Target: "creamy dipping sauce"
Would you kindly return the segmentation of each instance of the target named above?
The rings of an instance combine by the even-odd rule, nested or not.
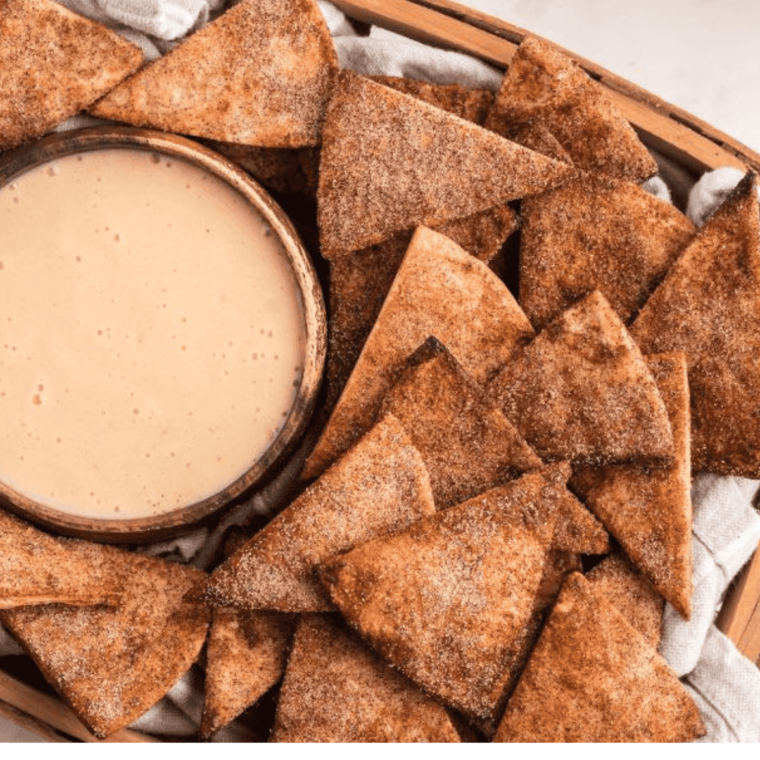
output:
[[[242,476],[267,449],[291,411],[303,369],[305,325],[297,282],[280,241],[259,212],[238,192],[213,174],[182,160],[134,149],[106,149],[64,157],[34,169],[0,189],[0,481],[46,506],[84,517],[130,520],[168,512],[214,495]]]

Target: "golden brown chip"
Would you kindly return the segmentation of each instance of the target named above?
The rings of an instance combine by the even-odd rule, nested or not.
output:
[[[659,648],[662,632],[662,623],[665,601],[654,589],[646,577],[634,567],[622,552],[616,552],[606,558],[586,575],[587,580],[604,593],[612,604],[621,612],[634,628],[640,632],[655,649]]]
[[[326,559],[382,535],[400,530],[435,510],[429,479],[419,452],[413,447],[398,421],[389,414],[381,421],[317,481],[310,486],[287,508],[210,576],[203,597],[214,606],[232,606],[248,610],[267,609],[288,612],[328,611],[334,608],[314,576],[314,567]]]
[[[121,603],[117,608],[71,607],[57,604],[0,611],[0,620],[31,656],[49,682],[72,708],[80,719],[96,736],[103,738],[130,724],[162,698],[196,660],[205,639],[209,623],[209,613],[203,606],[184,600],[184,596],[205,575],[196,569],[134,552],[127,552],[105,545],[92,545],[99,554],[102,570],[112,575],[123,592]]]
[[[690,402],[685,357],[683,353],[673,353],[646,358],[668,411],[673,434],[675,461],[670,467],[644,468],[633,466],[613,466],[596,469],[585,475],[585,503],[617,539],[633,563],[650,581],[656,591],[666,599],[686,618],[690,618],[692,589],[692,522],[690,448]]]
[[[296,622],[295,616],[266,611],[248,612],[220,608],[214,610],[208,639],[205,686],[205,698],[198,738],[207,739],[227,725],[249,706],[253,704],[281,679],[285,671],[289,648]]]
[[[519,302],[537,331],[589,291],[601,291],[624,323],[628,323],[641,307],[672,264],[692,239],[696,231],[689,219],[669,203],[657,198],[631,182],[606,176],[583,174],[559,188],[525,200],[521,206],[521,224]]]
[[[494,487],[506,483],[527,471],[542,468],[541,461],[504,416],[485,395],[481,388],[467,375],[456,360],[436,338],[429,338],[409,359],[398,380],[386,395],[380,408],[382,414],[391,413],[399,420],[422,457],[428,471],[437,510],[451,507]]]
[[[329,299],[330,305],[330,331],[328,339],[327,369],[328,399],[325,405],[331,409],[341,392],[357,360],[393,282],[413,235],[413,230],[395,234],[386,241],[347,255],[335,257],[330,263]],[[446,235],[476,258],[490,265],[506,240],[518,227],[518,216],[507,206],[501,206],[438,226],[435,230]]]
[[[609,535],[603,526],[595,516],[569,492],[565,491],[560,497],[558,503],[559,512],[552,544],[553,548],[558,551],[576,554],[605,554],[610,550]]]
[[[508,705],[494,741],[529,742],[681,742],[694,740],[706,733],[695,702],[661,656],[606,598],[578,573],[573,573],[567,580]]]
[[[526,38],[518,48],[504,77],[486,126],[499,130],[500,125],[518,124],[534,121],[544,125],[570,155],[574,165],[583,170],[628,178],[633,181],[641,181],[657,174],[657,165],[631,126],[608,97],[601,85],[593,80],[577,65],[548,43],[534,38]]]
[[[338,70],[338,62],[329,31],[315,0],[243,0],[214,21],[193,34],[177,47],[116,88],[89,110],[95,115],[144,127],[150,127],[232,143],[287,148],[318,145],[327,102],[333,89]]]
[[[434,696],[476,720],[489,721],[498,709],[511,673],[503,671],[517,639],[530,618],[554,530],[557,502],[569,474],[568,466],[557,465],[527,475],[466,502],[418,521],[403,532],[368,543],[321,565],[321,579],[344,617],[390,663]]]
[[[372,76],[368,78],[385,86],[414,97],[455,115],[482,126],[494,102],[494,92],[486,89],[472,89],[459,84],[442,85],[404,77],[390,76]]]
[[[319,149],[315,147],[293,148],[273,148],[245,145],[208,140],[209,146],[222,155],[237,163],[256,179],[274,191],[287,195],[304,195],[316,197]]]
[[[508,141],[480,127],[412,97],[390,89],[348,71],[343,71],[328,109],[323,132],[318,199],[318,218],[323,256],[330,258],[380,242],[395,233],[421,224],[433,226],[476,213],[555,186],[575,172],[570,166],[550,159]]]
[[[53,537],[0,509],[0,609],[52,603],[56,602],[75,606],[100,605],[116,606],[121,598],[121,589],[118,584],[118,579],[108,572],[108,562],[103,568],[98,547],[82,541]]]
[[[140,67],[144,58],[141,50],[103,25],[80,16],[51,0],[0,0],[0,134],[0,152],[42,135],[97,100]]]
[[[306,462],[302,478],[315,478],[371,426],[380,402],[408,357],[432,334],[447,347],[476,382],[484,382],[494,370],[507,361],[519,343],[529,338],[533,332],[529,322],[504,284],[485,266],[443,235],[423,227],[417,230],[356,366],[313,451]]]
[[[568,460],[576,464],[602,464],[620,462],[660,463],[673,461],[673,439],[666,409],[653,378],[638,348],[607,301],[598,291],[594,291],[551,322],[538,337],[510,361],[490,385],[489,392],[500,404],[505,414],[544,461]]]
[[[444,708],[387,665],[351,634],[336,620],[327,615],[307,614],[301,617],[280,695],[271,742],[459,742],[459,737]]]
[[[546,125],[536,119],[532,119],[521,122],[513,121],[507,121],[497,108],[492,108],[485,122],[484,126],[511,141],[554,159],[573,165],[572,157],[562,146]]]
[[[645,305],[631,328],[631,334],[645,353],[686,352],[691,400],[691,453],[693,470],[760,478],[760,329],[760,224],[754,174],[748,174],[704,226]]]
[[[538,638],[548,612],[559,594],[565,579],[571,572],[581,572],[582,565],[578,554],[551,549],[548,553],[537,592],[535,596],[530,618],[514,641],[510,652],[505,659],[503,667],[505,674],[509,674],[502,697],[500,706],[487,721],[478,721],[478,727],[489,739],[495,734],[503,714],[503,708],[514,690]]]

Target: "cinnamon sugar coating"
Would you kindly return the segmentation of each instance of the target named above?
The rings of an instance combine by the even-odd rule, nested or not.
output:
[[[459,742],[459,737],[445,709],[381,660],[335,618],[328,615],[304,614],[300,619],[279,700],[271,742]]]
[[[212,606],[231,606],[248,610],[265,609],[289,612],[327,611],[334,608],[320,587],[314,573],[315,566],[328,558],[383,535],[401,530],[417,520],[435,511],[429,479],[419,452],[413,446],[398,421],[389,414],[292,503],[212,574],[205,585],[203,597]]]
[[[102,570],[112,574],[122,591],[122,599],[118,608],[72,607],[57,604],[0,611],[0,620],[31,656],[48,681],[72,708],[83,723],[101,739],[130,724],[162,698],[197,659],[206,637],[210,615],[204,606],[185,601],[184,595],[205,576],[200,570],[138,553],[124,551],[109,546],[92,544],[93,550],[100,554]]]
[[[416,98],[478,125],[483,125],[493,104],[495,95],[491,90],[469,88],[459,84],[453,84],[443,85],[405,77],[379,75],[367,77],[372,81]]]
[[[149,127],[233,143],[288,148],[318,145],[327,102],[332,92],[338,71],[338,61],[330,34],[318,5],[312,0],[243,0],[111,92],[89,110],[95,115],[143,127]]]
[[[412,238],[413,230],[395,234],[386,241],[344,256],[336,256],[330,263],[329,293],[330,315],[326,377],[328,388],[327,408],[331,409],[342,391],[378,316]],[[435,230],[450,238],[478,260],[488,265],[496,257],[505,241],[519,226],[517,214],[508,206],[501,206],[438,226]]]
[[[665,600],[654,589],[646,577],[632,565],[624,553],[618,551],[610,555],[592,569],[585,577],[607,596],[609,600],[641,634],[645,637],[652,647],[658,649],[661,638]]]
[[[267,611],[247,612],[229,609],[217,608],[213,612],[207,647],[205,696],[199,732],[199,739],[207,739],[227,725],[283,678],[296,621],[295,616]]]
[[[321,565],[321,579],[344,617],[391,664],[436,697],[478,721],[489,721],[497,710],[511,674],[504,669],[513,659],[517,640],[530,618],[554,530],[557,499],[569,474],[569,467],[558,465],[531,473],[457,506],[418,521],[402,533],[362,545]]]
[[[355,368],[314,449],[307,460],[301,477],[305,479],[316,477],[370,427],[382,399],[406,360],[430,335],[436,336],[447,347],[476,382],[482,382],[509,358],[521,341],[527,340],[533,333],[531,325],[504,284],[486,267],[445,236],[421,226],[416,232]]]
[[[328,109],[324,127],[318,196],[318,218],[323,256],[329,258],[386,240],[394,233],[421,225],[433,226],[476,213],[555,186],[573,174],[573,168],[507,141],[484,129],[415,98],[371,81],[349,71],[343,71]]]
[[[522,228],[520,251],[520,304],[536,329],[541,329],[552,319],[590,291],[600,290],[625,324],[632,319],[694,236],[696,229],[687,217],[670,204],[654,196],[629,181],[601,175],[582,174],[561,187],[524,201],[521,206]]]
[[[542,462],[515,429],[441,343],[431,337],[411,356],[396,382],[385,397],[380,408],[382,414],[391,413],[398,419],[421,455],[429,474],[436,506],[439,510],[454,506],[498,485],[502,485],[527,471],[542,468]]]
[[[554,320],[504,368],[488,387],[488,392],[498,401],[506,416],[545,461],[568,460],[576,464],[603,464],[619,462],[668,463],[673,461],[673,438],[665,406],[646,362],[622,323],[603,296],[595,290]]]
[[[686,354],[691,401],[691,451],[693,472],[705,471],[760,479],[760,362],[760,224],[754,174],[749,173],[702,228],[643,308],[631,328],[631,334],[645,353],[682,351]]]
[[[287,195],[302,195],[316,197],[319,156],[319,147],[287,148],[271,148],[207,140],[208,145],[217,152],[238,164],[256,179],[274,191]]]
[[[527,37],[518,48],[501,83],[487,126],[504,131],[512,124],[520,125],[532,121],[543,124],[569,154],[575,166],[582,170],[622,177],[638,182],[657,174],[657,165],[630,125],[597,82],[592,79],[576,64],[547,42]]]
[[[64,603],[70,605],[117,605],[121,597],[121,589],[107,562],[103,565],[99,548],[86,542],[52,536],[0,509],[0,609],[52,603]]]
[[[573,573],[567,580],[508,705],[494,741],[525,742],[687,742],[705,735],[705,729],[696,704],[674,673],[651,645],[600,592],[579,573]]]
[[[681,352],[647,357],[647,362],[651,369],[668,412],[674,439],[674,463],[668,467],[650,468],[625,465],[596,468],[584,474],[585,502],[617,539],[632,562],[651,582],[655,590],[672,604],[686,620],[690,617],[692,591],[692,522],[690,440],[690,404],[685,355]]]
[[[51,0],[0,0],[0,129],[0,152],[40,136],[93,103],[141,66],[144,58],[141,50],[102,24],[84,18]]]

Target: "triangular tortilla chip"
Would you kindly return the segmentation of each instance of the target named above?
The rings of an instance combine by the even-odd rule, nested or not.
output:
[[[381,414],[391,413],[399,420],[422,457],[428,471],[437,510],[451,507],[494,487],[502,485],[528,471],[542,468],[542,462],[499,410],[438,340],[430,337],[409,359],[398,380],[386,395],[381,406]]]
[[[383,241],[396,232],[422,224],[432,226],[465,216],[553,187],[575,172],[570,166],[554,161],[508,141],[484,129],[412,97],[377,84],[350,71],[343,71],[328,110],[324,125],[318,196],[318,218],[323,256],[330,257]]]
[[[492,107],[485,121],[484,126],[509,140],[549,157],[569,164],[573,164],[571,156],[562,146],[546,125],[540,121],[532,118],[520,122],[513,120],[507,120],[497,107]]]
[[[552,544],[553,548],[558,551],[579,554],[604,554],[610,551],[609,535],[603,526],[592,513],[569,492],[565,491],[559,498],[558,503],[559,512]]]
[[[687,742],[704,735],[705,731],[697,706],[677,677],[657,652],[608,600],[577,572],[567,580],[511,699],[494,741],[531,742]]]
[[[403,77],[393,76],[372,76],[368,79],[421,100],[448,112],[479,125],[483,125],[493,104],[495,95],[493,91],[485,89],[472,89],[456,83],[445,85]]]
[[[503,670],[523,629],[530,618],[554,530],[556,503],[569,474],[569,467],[558,465],[525,476],[464,503],[418,521],[404,532],[370,542],[322,564],[320,577],[343,615],[384,658],[427,691],[475,720],[487,721],[498,711],[510,674]]]
[[[308,196],[316,202],[317,181],[319,161],[319,149],[315,147],[291,148],[270,148],[221,142],[214,140],[204,141],[215,151],[237,163],[257,180],[276,192],[286,195]]]
[[[529,339],[533,333],[531,325],[504,284],[483,264],[476,260],[444,235],[422,227],[417,230],[356,366],[314,449],[304,467],[302,478],[316,477],[370,427],[383,396],[408,357],[432,334],[442,341],[476,382],[482,382],[511,356],[520,342]]]
[[[314,567],[326,559],[377,537],[406,528],[410,524],[435,511],[429,479],[419,452],[413,447],[398,421],[389,415],[382,420],[343,457],[240,550],[211,575],[206,585],[204,596],[207,602],[215,606],[232,606],[244,609],[268,609],[289,612],[329,611],[334,608],[314,577]]]
[[[580,169],[628,178],[633,181],[641,181],[657,174],[657,165],[631,126],[608,97],[601,85],[593,80],[577,65],[548,43],[534,38],[526,38],[517,49],[502,82],[486,127],[500,130],[500,124],[521,123],[533,121],[543,123],[570,155],[575,166]]]
[[[641,634],[645,637],[652,647],[658,649],[661,639],[665,599],[655,592],[647,578],[631,564],[627,557],[621,552],[615,552],[607,557],[590,571],[585,577],[607,596],[609,600]]]
[[[289,648],[296,622],[295,616],[266,611],[246,612],[220,608],[214,610],[208,638],[206,666],[205,697],[198,738],[205,740],[226,726],[249,706],[253,704],[281,679],[285,671]]]
[[[114,606],[119,603],[121,592],[117,578],[101,565],[99,548],[87,542],[54,537],[0,510],[0,609],[52,603],[60,603],[77,606],[98,605]]]
[[[32,657],[46,678],[96,736],[103,738],[130,724],[162,698],[195,661],[205,640],[210,615],[203,606],[186,601],[183,597],[205,575],[199,570],[139,553],[123,551],[110,546],[94,545],[100,554],[103,570],[111,572],[124,592],[121,603],[117,608],[85,607],[77,608],[57,604],[0,611],[0,620]]]
[[[326,375],[328,390],[327,408],[331,409],[339,396],[360,354],[364,344],[379,314],[413,236],[412,230],[395,234],[386,241],[345,256],[336,257],[330,263],[329,293],[330,321]],[[501,206],[441,225],[435,230],[450,238],[478,260],[490,265],[506,240],[518,227],[518,215],[508,206]]]
[[[262,146],[292,148],[319,144],[326,105],[334,85],[338,70],[337,56],[322,13],[314,0],[244,0],[193,34],[171,52],[152,63],[106,96],[90,110],[94,115],[144,127],[150,127],[229,142]]]
[[[760,478],[760,321],[760,219],[755,191],[755,175],[749,173],[704,226],[641,311],[631,329],[631,334],[645,353],[686,352],[691,400],[691,451],[693,470]]]
[[[538,337],[510,361],[489,386],[489,392],[500,404],[505,414],[539,455],[546,461],[568,460],[576,464],[602,464],[620,462],[662,463],[673,461],[673,439],[666,410],[653,377],[636,345],[606,300],[598,291],[594,291],[551,322]]]
[[[608,176],[583,174],[559,188],[523,201],[521,208],[521,226],[519,302],[536,329],[541,329],[552,319],[571,305],[581,296],[593,290],[601,291],[624,323],[628,323],[641,307],[672,264],[692,239],[696,231],[694,225],[672,205],[650,194],[634,183]]]
[[[503,672],[509,674],[502,697],[502,702],[506,703],[514,690],[538,638],[548,612],[559,594],[565,579],[571,572],[580,572],[582,568],[580,556],[576,554],[553,549],[548,552],[541,579],[533,604],[530,618],[514,641],[510,652],[503,662]],[[478,721],[478,728],[489,738],[495,734],[504,711],[500,708],[486,721]]]
[[[392,669],[328,615],[307,614],[301,617],[280,695],[270,742],[459,742],[459,737],[445,709]]]
[[[692,522],[690,448],[690,406],[685,354],[673,353],[646,358],[668,411],[673,434],[675,462],[668,468],[642,468],[634,466],[615,466],[596,469],[587,477],[585,498],[586,504],[618,540],[633,564],[647,576],[656,591],[666,599],[686,618],[690,618],[692,589]]]
[[[0,137],[0,152],[42,135],[97,100],[140,67],[145,59],[141,50],[102,24],[87,19],[50,0],[12,0],[1,3],[0,11]]]

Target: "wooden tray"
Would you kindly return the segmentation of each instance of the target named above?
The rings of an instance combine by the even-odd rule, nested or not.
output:
[[[706,123],[589,61],[565,50],[567,54],[605,87],[616,104],[633,125],[644,143],[694,178],[708,170],[723,166],[760,171],[760,155]],[[516,48],[527,31],[449,0],[331,0],[352,19],[377,25],[426,43],[471,54],[501,69],[507,69]],[[0,714],[50,741],[97,741],[62,702],[0,671]],[[718,625],[747,657],[760,664],[760,554],[759,550],[732,585],[718,619]],[[123,730],[110,737],[110,742],[149,742],[155,739],[135,731]]]

